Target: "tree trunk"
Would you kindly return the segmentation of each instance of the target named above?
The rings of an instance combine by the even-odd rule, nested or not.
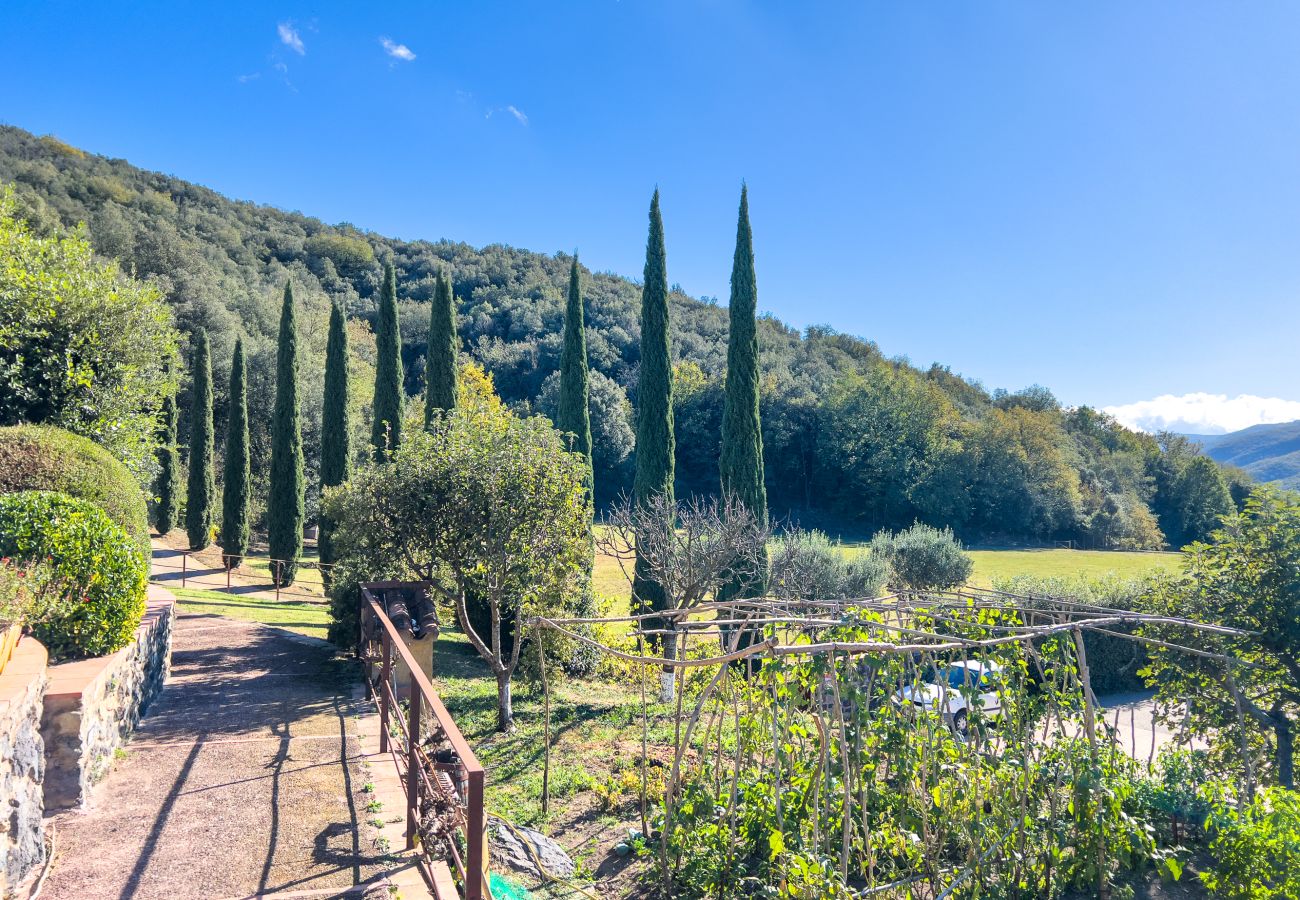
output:
[[[660,680],[659,703],[672,703],[675,697],[676,667],[665,665],[661,673]],[[677,658],[678,635],[674,632],[663,636],[663,655],[665,659],[673,660]],[[675,627],[669,624],[669,628]]]
[[[506,672],[501,672],[496,675],[498,695],[498,731],[508,733],[514,731],[510,674]]]
[[[1289,790],[1295,790],[1294,769],[1294,733],[1292,721],[1282,709],[1275,709],[1273,715],[1275,723],[1274,730],[1277,743],[1276,758],[1279,784]]]

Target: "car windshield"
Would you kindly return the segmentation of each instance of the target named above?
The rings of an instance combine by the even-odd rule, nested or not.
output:
[[[968,685],[973,687],[978,684],[981,673],[961,667],[953,667],[940,672],[937,682],[946,681],[951,688],[960,689]]]

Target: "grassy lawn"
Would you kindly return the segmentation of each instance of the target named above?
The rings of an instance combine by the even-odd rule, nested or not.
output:
[[[1071,577],[1084,576],[1091,579],[1113,576],[1134,578],[1158,571],[1175,571],[1181,558],[1179,553],[1149,553],[1055,549],[1037,550],[979,550],[970,552],[975,564],[971,585],[981,587],[990,587],[995,578],[1004,578],[1022,574],[1040,577]]]
[[[285,599],[278,601],[253,597],[243,597],[207,590],[167,586],[177,596],[181,612],[218,615],[241,620],[259,622],[280,627],[314,637],[325,638],[328,624],[328,606],[321,602],[304,602]]]

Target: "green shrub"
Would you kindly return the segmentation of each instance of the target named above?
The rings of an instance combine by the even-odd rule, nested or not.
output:
[[[889,565],[888,583],[892,589],[906,591],[945,590],[959,587],[967,581],[973,568],[973,562],[949,528],[939,529],[918,523],[908,529],[895,533],[883,531],[874,536],[870,543],[871,556]]]
[[[0,496],[0,556],[22,561],[41,560],[68,585],[71,602],[67,612],[53,616],[35,626],[32,632],[55,658],[79,658],[110,654],[129,642],[144,613],[148,567],[145,557],[131,542],[124,531],[93,503],[55,492],[25,491]]]
[[[848,558],[821,531],[790,531],[775,541],[770,553],[771,563],[770,590],[772,594],[783,599],[822,600],[872,598],[879,595],[888,577],[888,567],[885,561],[873,554],[861,554]]]
[[[1140,611],[1146,584],[1143,580],[1113,576],[1097,579],[1082,577],[1043,577],[1023,574],[1014,576],[994,579],[993,585],[996,590],[1039,599],[1043,607],[1053,606],[1050,598],[1062,599],[1124,611]],[[1147,666],[1150,658],[1145,645],[1139,642],[1116,636],[1086,630],[1084,640],[1089,665],[1090,679],[1094,692],[1101,694],[1145,689],[1146,684],[1138,672]],[[1109,630],[1128,633],[1134,629],[1130,626],[1117,625]]]
[[[0,494],[31,490],[60,492],[92,503],[104,511],[112,521],[122,527],[141,550],[147,554],[150,548],[147,504],[145,495],[125,465],[102,447],[86,438],[60,428],[49,426],[20,425],[0,428]]]
[[[1279,787],[1271,787],[1259,791],[1252,802],[1223,793],[1212,797],[1213,811],[1207,826],[1212,836],[1210,851],[1215,858],[1214,872],[1201,872],[1201,880],[1219,896],[1243,900],[1289,900],[1300,896],[1300,793]]]

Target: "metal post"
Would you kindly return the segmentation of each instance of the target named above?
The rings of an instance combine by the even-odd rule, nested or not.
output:
[[[226,557],[227,562],[226,569],[226,586],[229,591],[231,585],[231,572],[233,559],[230,557]]]
[[[275,560],[274,573],[273,577],[275,585],[275,598],[278,602],[280,598],[280,584],[281,580],[280,573],[280,566],[281,564],[279,560]]]
[[[380,684],[380,722],[381,726],[380,741],[380,753],[388,752],[389,746],[389,692],[391,688],[391,666],[392,646],[391,641],[386,629],[381,629],[382,661]]]
[[[418,817],[418,805],[420,785],[419,739],[421,711],[421,693],[414,677],[411,677],[410,689],[408,733],[407,788],[407,825],[406,850],[414,849],[417,837]]]
[[[187,562],[188,554],[183,552],[182,555],[182,587],[185,587],[186,581]]]
[[[467,850],[465,900],[484,900],[484,848],[483,844],[485,831],[484,812],[484,773],[480,770],[468,772],[468,786],[466,832]]]

